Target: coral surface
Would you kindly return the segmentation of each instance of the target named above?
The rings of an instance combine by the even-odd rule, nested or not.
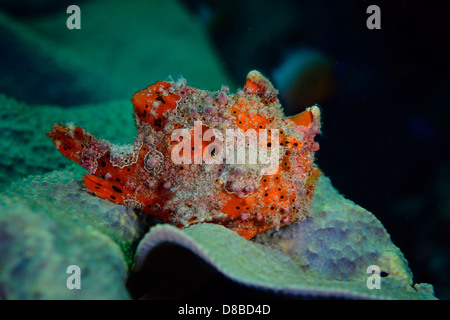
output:
[[[25,176],[41,174],[64,167],[71,163],[68,159],[61,157],[45,134],[50,124],[56,122],[74,121],[91,131],[95,133],[101,133],[104,138],[119,143],[126,143],[131,142],[137,131],[132,125],[132,118],[130,114],[121,112],[128,107],[129,101],[88,105],[84,105],[68,109],[57,106],[38,106],[25,104],[0,94],[0,137],[3,146],[0,150],[0,190],[12,182]],[[131,125],[123,125],[127,123]]]
[[[144,234],[145,226],[133,215],[128,214],[125,208],[93,197],[83,191],[79,179],[83,176],[78,168],[69,168],[63,171],[56,171],[43,176],[31,176],[11,185],[6,192],[0,194],[0,298],[5,299],[125,299],[130,297],[124,286],[127,276],[127,258],[132,260],[136,239]],[[71,265],[78,265],[81,270],[81,290],[69,290],[65,284],[69,276],[66,269]]]
[[[401,252],[390,240],[389,236],[383,226],[371,213],[343,197],[333,187],[327,177],[321,176],[316,187],[316,195],[312,208],[312,218],[283,227],[279,231],[271,230],[257,236],[251,241],[246,241],[223,227],[209,224],[196,225],[181,231],[167,225],[157,225],[142,240],[137,250],[136,271],[145,270],[146,265],[157,263],[149,253],[165,243],[170,242],[189,249],[227,277],[243,285],[277,292],[285,295],[315,297],[330,297],[372,299],[434,299],[432,286],[428,284],[413,284],[412,275]],[[380,289],[369,289],[366,283],[372,274],[367,272],[369,265],[377,265],[381,268]]]
[[[82,9],[82,29],[78,32],[70,32],[66,27],[66,12],[69,2],[58,2],[49,13],[33,1],[28,1],[17,7],[17,11],[24,14],[27,18],[19,17],[7,13],[3,10],[4,0],[0,9],[0,33],[2,41],[2,48],[9,48],[0,52],[0,69],[2,73],[0,80],[0,92],[30,104],[46,105],[51,104],[68,106],[128,99],[130,92],[157,80],[166,78],[169,73],[175,76],[182,74],[197,86],[205,84],[213,88],[223,83],[231,83],[222,64],[210,44],[209,35],[179,1],[118,0],[106,3],[101,0],[92,0],[79,4]],[[32,10],[33,6],[41,9]]]
[[[379,221],[369,212],[341,196],[332,186],[328,178],[321,176],[316,186],[311,218],[263,233],[248,241],[229,229],[216,224],[197,224],[181,230],[166,224],[155,225],[146,235],[148,227],[135,211],[89,194],[84,189],[80,181],[83,175],[83,168],[70,167],[66,169],[28,178],[17,182],[0,195],[0,233],[2,241],[0,253],[0,297],[8,299],[18,298],[71,299],[117,299],[130,298],[125,285],[129,273],[126,268],[135,265],[132,275],[136,275],[138,280],[148,265],[156,267],[165,263],[150,254],[157,250],[169,250],[165,244],[170,243],[187,248],[224,276],[245,286],[294,297],[339,297],[389,299],[434,299],[432,286],[427,284],[414,284],[407,262],[398,248],[392,243],[388,234]],[[78,264],[82,271],[82,290],[67,290],[67,265]],[[367,267],[374,264],[379,265],[383,275],[379,289],[367,289],[366,282],[368,278]],[[180,257],[175,257],[183,270],[189,268]],[[158,279],[162,274],[153,274],[153,279]]]

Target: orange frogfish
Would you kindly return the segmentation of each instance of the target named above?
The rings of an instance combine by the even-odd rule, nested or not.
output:
[[[314,105],[301,113],[285,118],[277,95],[277,91],[259,71],[250,71],[243,89],[232,95],[226,85],[214,92],[189,87],[184,79],[176,81],[160,81],[134,94],[132,101],[138,133],[132,145],[115,145],[107,141],[98,139],[78,126],[55,124],[47,135],[62,154],[85,168],[89,173],[84,176],[84,185],[88,191],[103,199],[138,210],[181,228],[200,223],[213,223],[222,225],[249,239],[265,231],[303,220],[310,215],[310,208],[314,195],[314,187],[321,172],[314,163],[314,153],[319,147],[314,138],[320,131],[320,109]]]

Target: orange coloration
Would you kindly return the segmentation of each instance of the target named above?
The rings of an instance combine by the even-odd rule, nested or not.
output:
[[[97,196],[157,217],[180,228],[199,223],[216,223],[232,229],[248,240],[262,232],[307,218],[313,195],[313,188],[321,171],[314,165],[314,151],[318,148],[313,136],[320,132],[320,112],[317,107],[313,107],[299,115],[285,119],[277,98],[277,92],[269,81],[256,71],[251,71],[248,76],[244,90],[235,95],[227,95],[227,91],[209,92],[188,87],[183,81],[175,82],[160,81],[136,93],[132,100],[138,128],[138,134],[133,145],[128,147],[113,146],[106,141],[97,139],[79,127],[55,125],[48,135],[61,153],[90,171],[84,178],[85,188]],[[258,141],[258,145],[266,147],[275,158],[270,164],[279,167],[274,175],[265,171],[269,164],[258,163],[254,164],[229,162],[226,153],[211,147],[220,145],[216,138],[211,141],[204,139],[210,128],[221,131],[224,137],[227,129],[258,132],[267,128],[267,141]],[[171,137],[173,129],[188,129],[178,142]],[[204,158],[197,163],[199,150],[202,156],[207,155],[219,162],[207,165]],[[276,128],[279,134],[274,141],[271,134]],[[175,159],[187,153],[183,163]],[[278,147],[274,144],[278,139]]]
[[[258,132],[258,129],[265,129],[271,124],[272,120],[260,115],[255,113],[250,116],[245,113],[252,108],[244,103],[240,101],[236,102],[236,106],[231,109],[231,113],[234,117],[233,122],[241,129],[245,132],[246,130],[250,129],[254,129]]]
[[[244,89],[245,90],[249,93],[255,94],[256,93],[260,92],[262,90],[261,86],[256,83],[254,83],[251,79],[247,79],[246,82]]]
[[[295,124],[307,127],[308,126],[313,122],[313,115],[311,111],[307,110],[300,113],[290,117],[288,119],[294,122]]]
[[[48,133],[48,136],[60,143],[55,144],[58,150],[65,156],[71,160],[80,163],[79,154],[82,150],[82,142],[86,140],[82,129],[77,127],[73,130],[71,139],[65,139],[65,138],[69,132],[72,132],[69,127],[65,127],[60,125],[54,125],[52,133]]]
[[[93,175],[88,174],[84,176],[84,183],[87,189],[88,189],[99,197],[102,198],[107,199],[111,201],[119,204],[123,204],[126,199],[133,193],[128,190],[123,188],[120,183],[105,180],[100,178]]]
[[[171,83],[164,81],[159,81],[145,89],[138,92],[133,96],[132,101],[135,113],[142,121],[150,124],[157,131],[163,129],[165,124],[164,117],[165,113],[176,108],[176,103],[180,98],[180,96],[171,93],[167,94],[168,90],[172,87]]]

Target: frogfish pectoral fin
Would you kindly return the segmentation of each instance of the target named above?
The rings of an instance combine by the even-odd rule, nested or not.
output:
[[[60,152],[65,156],[76,163],[81,164],[80,154],[83,149],[83,142],[86,141],[85,131],[79,127],[71,126],[66,126],[55,124],[52,129],[52,131],[47,133],[46,135],[51,138],[53,143]]]
[[[86,174],[83,179],[84,184],[87,189],[99,197],[118,204],[124,204],[125,200],[130,199],[133,195],[131,191],[123,187],[119,181],[111,181],[105,177],[112,174],[107,170],[112,168],[109,158],[111,144],[103,140],[99,140],[86,131],[78,127],[70,125],[66,126],[55,124],[52,131],[47,134],[52,140],[57,149],[66,157],[87,169],[90,174]],[[96,170],[100,166],[102,170]]]
[[[50,132],[46,135],[51,138],[53,143],[60,152],[69,159],[86,168],[91,174],[94,173],[97,167],[97,159],[103,154],[107,153],[110,148],[110,144],[103,140],[99,140],[86,131],[79,127],[71,125],[65,125],[55,124]]]

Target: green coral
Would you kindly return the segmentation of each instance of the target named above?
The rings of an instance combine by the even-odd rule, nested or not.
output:
[[[128,268],[133,262],[137,242],[142,239],[137,253],[136,266],[140,267],[147,258],[149,252],[166,242],[171,242],[187,248],[198,255],[227,277],[244,285],[290,295],[303,296],[399,299],[434,299],[432,286],[427,284],[413,284],[411,273],[400,250],[392,244],[387,233],[379,221],[369,212],[342,197],[332,186],[328,178],[322,176],[317,184],[312,216],[306,220],[257,236],[253,241],[247,241],[236,233],[219,225],[209,224],[194,225],[186,229],[178,229],[167,224],[154,226],[146,235],[147,227],[134,211],[88,194],[80,181],[85,170],[72,166],[64,170],[56,171],[40,176],[28,177],[11,185],[0,197],[0,233],[2,242],[0,248],[0,295],[4,298],[87,298],[130,298],[124,286]],[[369,264],[377,264],[390,275],[381,279],[381,290],[369,290],[366,286],[367,276],[366,269]],[[82,268],[82,290],[68,290],[65,285],[67,265],[76,264]],[[157,260],[147,262],[158,265]]]
[[[18,202],[13,199],[1,197],[0,202],[1,206],[0,225],[0,299],[126,299],[130,297],[124,286],[127,275],[127,267],[119,248],[110,239],[93,228],[87,228],[83,224],[74,223],[73,219],[49,217],[47,210]],[[65,284],[68,278],[67,267],[74,264],[79,266],[81,270],[81,290],[69,290]]]
[[[382,225],[372,214],[339,195],[332,186],[328,178],[321,177],[316,188],[318,196],[314,201],[312,217],[303,222],[294,223],[279,230],[261,234],[252,241],[247,241],[234,232],[219,225],[203,224],[180,230],[168,225],[159,225],[151,229],[141,242],[137,252],[137,270],[147,263],[158,263],[145,260],[149,253],[164,242],[173,242],[194,252],[227,277],[239,283],[259,289],[269,290],[284,294],[300,296],[390,299],[434,299],[432,286],[428,284],[420,284],[412,285],[412,275],[400,250],[394,246]],[[365,285],[370,274],[366,274],[367,266],[378,263],[381,269],[390,272],[388,276],[381,279],[381,288],[371,290]],[[305,242],[310,235],[314,237]],[[328,234],[321,234],[324,229]]]
[[[52,172],[42,176],[31,176],[13,184],[0,197],[0,297],[10,299],[126,299],[130,297],[125,287],[125,283],[138,239],[142,237],[148,227],[137,217],[135,212],[88,194],[80,181],[84,173],[83,169],[76,166],[71,166],[64,170]],[[66,270],[72,263],[81,267],[82,290],[69,290],[66,286],[67,275]]]
[[[10,96],[18,98],[30,104],[53,104],[71,106],[96,102],[130,99],[130,94],[157,81],[166,79],[171,74],[175,79],[181,74],[188,79],[195,88],[206,84],[211,89],[232,83],[224,70],[223,65],[210,44],[207,32],[180,2],[174,0],[162,1],[137,0],[133,1],[121,0],[110,2],[91,0],[79,4],[81,11],[81,30],[69,30],[65,27],[68,16],[65,11],[68,5],[60,4],[47,11],[31,10],[34,14],[26,19],[17,19],[0,11],[0,33],[2,37],[2,47],[8,48],[5,59],[0,60],[0,68],[2,72],[0,79],[0,91]],[[28,5],[22,4],[19,11]]]
[[[121,248],[127,262],[130,262],[133,256],[137,240],[145,233],[147,226],[133,211],[87,193],[81,181],[86,170],[74,165],[62,171],[55,171],[42,176],[31,176],[13,184],[4,194],[9,203],[26,203],[40,210],[45,209],[46,217],[87,228],[93,228],[102,234],[109,236]]]
[[[130,297],[124,287],[127,274],[127,268],[120,251],[108,238],[92,228],[86,228],[69,220],[50,218],[44,210],[30,207],[26,205],[14,203],[7,205],[3,203],[1,208],[2,212],[0,216],[0,238],[2,243],[0,247],[0,299],[126,299]],[[70,274],[66,274],[68,266],[76,264],[81,268],[81,290],[69,290],[65,284]]]
[[[132,106],[130,101],[105,103],[96,105],[86,105],[71,109],[66,109],[54,106],[30,106],[0,94],[0,138],[3,142],[3,147],[0,151],[0,190],[13,181],[31,174],[42,174],[49,171],[64,167],[73,163],[59,153],[45,133],[50,131],[52,124],[74,122],[102,138],[119,143],[131,143],[136,133],[136,129],[133,123]]]

